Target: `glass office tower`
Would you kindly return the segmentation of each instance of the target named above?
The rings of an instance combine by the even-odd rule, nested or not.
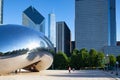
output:
[[[109,11],[110,17],[110,34],[111,38],[110,36],[110,42],[111,46],[116,46],[117,45],[116,38],[116,0],[109,0],[110,6],[109,4],[110,9],[110,13]]]
[[[35,30],[43,33],[44,35],[45,33],[45,18],[33,7],[31,6],[29,7],[25,10],[23,11],[22,18],[22,24],[25,26],[27,26]]]
[[[115,0],[75,0],[75,42],[76,42],[75,44],[77,49],[87,48],[88,50],[92,48],[93,48],[100,51],[102,50],[104,46],[116,45],[116,20],[115,15],[116,17],[115,12]]]
[[[55,14],[52,13],[48,15],[48,37],[52,43],[55,48],[56,46],[56,25]]]

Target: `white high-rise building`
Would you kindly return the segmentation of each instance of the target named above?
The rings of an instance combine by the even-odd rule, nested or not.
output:
[[[48,22],[48,37],[52,43],[55,48],[56,46],[56,25],[55,14],[51,13],[50,15],[49,13]]]
[[[112,45],[116,45],[116,27],[115,10],[115,0],[75,0],[75,44],[77,49],[87,48],[88,50],[92,48],[93,48],[99,51],[103,50],[103,47],[106,46]]]
[[[3,24],[3,0],[0,0],[0,24]]]

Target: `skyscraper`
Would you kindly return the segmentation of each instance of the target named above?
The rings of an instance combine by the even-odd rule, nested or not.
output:
[[[110,15],[110,40],[111,46],[116,46],[117,45],[116,38],[116,0],[110,0],[109,4],[110,3],[109,7],[110,7],[109,17]]]
[[[37,31],[39,31],[45,34],[45,18],[33,7],[31,6],[29,7],[25,10],[23,11],[22,18],[22,24],[31,28]]]
[[[116,45],[116,28],[115,11],[115,0],[75,0],[75,42],[76,42],[75,44],[77,49],[86,48],[89,50],[89,49],[94,48],[97,50],[101,51],[104,46]]]
[[[67,56],[70,56],[70,51],[71,37],[71,32],[67,25],[64,21],[60,21],[62,22],[57,22],[56,25],[56,49],[57,53],[59,51],[61,51],[67,54]]]
[[[3,0],[0,0],[0,24],[3,24]]]
[[[71,53],[75,48],[75,41],[71,41]]]
[[[56,46],[56,25],[55,14],[51,13],[50,15],[49,13],[48,22],[48,37],[52,43],[55,48]]]

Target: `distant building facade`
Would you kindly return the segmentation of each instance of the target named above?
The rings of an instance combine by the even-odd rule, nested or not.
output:
[[[35,30],[43,33],[44,35],[45,33],[45,18],[33,7],[31,6],[29,7],[25,10],[23,11],[22,18],[22,24],[25,26],[27,26]]]
[[[107,54],[111,54],[116,56],[120,55],[120,46],[106,46],[103,48],[103,52]]]
[[[0,24],[3,24],[3,0],[0,0]]]
[[[51,13],[50,15],[49,13],[48,22],[48,37],[52,43],[55,48],[56,46],[56,25],[55,14]]]
[[[116,38],[117,40],[116,35],[116,0],[108,0],[109,5],[108,3],[109,7],[109,10],[108,8],[109,12],[110,24],[110,26],[109,24],[110,28],[110,46],[116,46]]]
[[[70,50],[71,36],[71,32],[66,23],[62,21],[60,22],[56,22],[56,52],[61,51],[67,54],[67,56],[70,56]]]
[[[116,10],[115,5],[115,0],[75,0],[75,42],[76,40],[75,44],[77,49],[87,48],[89,51],[92,47],[93,48],[99,51],[102,51],[104,46],[115,46],[116,44],[116,27],[115,8]]]
[[[117,41],[117,46],[120,46],[120,41]]]
[[[75,48],[75,41],[71,41],[71,53]]]

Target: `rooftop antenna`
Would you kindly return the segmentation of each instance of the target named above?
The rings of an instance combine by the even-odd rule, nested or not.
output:
[[[29,2],[33,12],[34,12],[34,10],[32,2],[34,0],[29,0]]]

